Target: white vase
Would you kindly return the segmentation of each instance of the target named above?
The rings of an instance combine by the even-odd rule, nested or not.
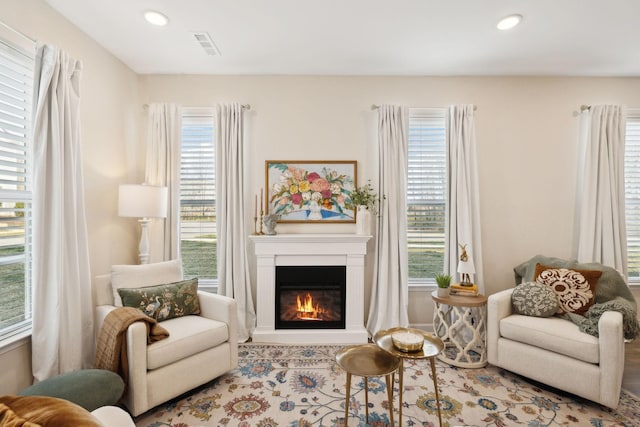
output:
[[[317,203],[313,202],[311,202],[310,207],[310,209],[308,217],[309,220],[321,220],[322,218],[321,209],[321,205]]]
[[[356,234],[361,235],[371,235],[371,227],[372,217],[371,213],[366,206],[358,206],[356,217]]]
[[[445,288],[442,288],[438,287],[437,290],[437,296],[441,298],[444,298],[449,297],[450,293],[450,289],[449,287]]]

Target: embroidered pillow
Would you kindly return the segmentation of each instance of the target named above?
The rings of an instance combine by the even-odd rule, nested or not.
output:
[[[120,288],[133,288],[159,285],[169,283],[177,282],[183,279],[183,273],[182,264],[180,259],[155,263],[136,265],[113,265],[111,271],[111,284],[114,297],[114,305],[118,307],[123,306],[118,290]]]
[[[535,270],[534,279],[537,283],[548,286],[557,294],[559,306],[558,313],[568,313],[583,314],[595,303],[595,290],[602,271],[592,270],[582,270],[562,268],[551,268],[538,263]]]
[[[514,313],[524,315],[538,317],[549,317],[554,315],[558,310],[559,306],[557,297],[554,291],[548,286],[541,285],[535,282],[527,282],[519,285],[512,291],[511,299]]]
[[[140,309],[148,316],[153,318],[160,322],[166,320],[187,315],[200,313],[199,300],[197,294],[198,282],[197,278],[162,285],[134,288],[120,288],[118,291],[125,307],[132,307]]]

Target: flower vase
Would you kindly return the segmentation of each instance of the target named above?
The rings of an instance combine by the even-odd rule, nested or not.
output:
[[[311,203],[310,206],[310,210],[308,215],[308,219],[311,220],[321,220],[322,218],[321,209],[321,205],[317,203]]]
[[[371,213],[366,206],[359,205],[356,216],[356,234],[361,235],[371,235]]]

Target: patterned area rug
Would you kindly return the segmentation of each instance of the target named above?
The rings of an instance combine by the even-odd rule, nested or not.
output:
[[[335,363],[335,354],[341,346],[279,345],[249,344],[240,345],[240,361],[237,369],[190,393],[138,417],[135,424],[139,427],[175,427],[208,426],[257,427],[344,426],[345,373]],[[623,390],[618,409],[614,411],[593,403],[532,384],[521,377],[491,366],[481,369],[456,369],[437,360],[436,367],[444,426],[510,426],[521,425],[529,427],[552,426],[638,426],[640,422],[640,399]],[[429,362],[424,360],[413,363],[408,360],[405,364],[403,415],[403,426],[438,426],[437,409]],[[388,402],[384,377],[369,379],[369,426],[389,426]],[[365,426],[365,400],[362,377],[353,376],[348,425]],[[398,385],[396,376],[394,396],[395,422],[397,426]]]

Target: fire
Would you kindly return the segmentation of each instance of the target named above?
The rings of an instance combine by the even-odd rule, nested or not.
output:
[[[326,310],[317,304],[314,307],[313,299],[311,295],[307,293],[303,301],[299,294],[297,297],[297,318],[305,320],[322,320],[322,315],[326,314]]]

